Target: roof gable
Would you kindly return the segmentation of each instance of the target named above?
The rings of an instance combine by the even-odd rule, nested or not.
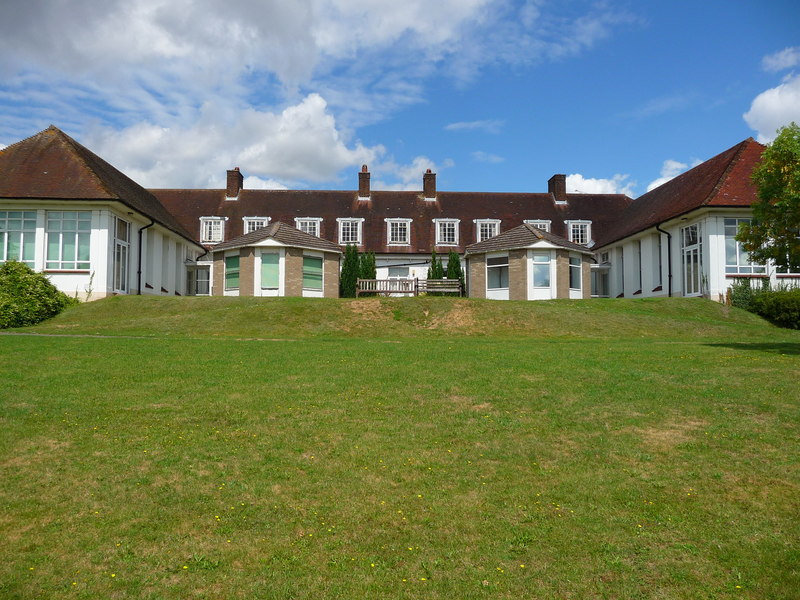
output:
[[[691,169],[634,200],[618,217],[617,224],[604,232],[596,247],[608,244],[645,230],[676,217],[705,206],[732,207],[750,207],[757,199],[757,193],[750,176],[754,167],[758,164],[765,147],[751,138],[742,142]]]
[[[215,245],[214,251],[244,247],[256,244],[265,240],[274,240],[285,246],[319,250],[329,252],[341,253],[340,247],[333,243],[307,233],[281,222],[277,222],[225,242]]]
[[[88,200],[118,201],[159,223],[163,226],[189,240],[194,239],[163,206],[155,196],[111,165],[54,126],[0,150],[0,198],[29,199]]]
[[[564,238],[545,231],[529,224],[523,224],[486,240],[471,245],[466,248],[466,254],[477,254],[481,253],[514,249],[527,248],[545,242],[551,245],[569,250],[590,254],[593,252],[586,247],[571,242]]]

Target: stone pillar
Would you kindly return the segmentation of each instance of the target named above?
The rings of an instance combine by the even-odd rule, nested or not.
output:
[[[303,266],[303,250],[298,248],[286,248],[285,253],[285,285],[284,283],[285,296],[289,297],[294,296],[302,296]]]
[[[569,298],[569,253],[567,250],[556,250],[556,298]]]
[[[324,297],[329,298],[335,298],[339,297],[339,293],[340,255],[333,253],[324,253],[323,271],[324,291]]]
[[[581,276],[582,294],[582,298],[586,299],[591,298],[591,260],[589,256],[585,255],[581,255]]]
[[[213,253],[212,278],[212,296],[224,296],[225,274],[224,251]]]
[[[509,250],[509,300],[528,300],[527,289],[527,251],[523,249]]]
[[[486,254],[471,255],[468,259],[469,279],[469,285],[468,296],[472,298],[486,298]]]
[[[253,247],[240,248],[240,281],[239,296],[255,296],[255,251]]]

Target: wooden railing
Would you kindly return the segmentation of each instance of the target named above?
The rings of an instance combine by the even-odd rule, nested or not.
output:
[[[422,293],[449,293],[463,295],[463,290],[459,280],[451,279],[415,279],[357,279],[356,296],[364,294],[408,294],[416,296]]]

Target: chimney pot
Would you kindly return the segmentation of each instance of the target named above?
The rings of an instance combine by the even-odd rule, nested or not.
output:
[[[243,187],[243,176],[240,171],[239,167],[234,167],[233,169],[227,171],[227,177],[226,198],[238,198],[239,193]]]
[[[362,165],[361,172],[359,172],[358,177],[359,186],[358,193],[359,198],[366,199],[370,198],[370,174],[367,165]]]
[[[436,174],[432,173],[431,169],[427,169],[423,176],[423,195],[425,199],[435,199],[436,195]]]

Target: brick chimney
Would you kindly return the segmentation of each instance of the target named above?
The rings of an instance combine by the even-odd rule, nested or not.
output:
[[[359,189],[358,193],[358,197],[362,199],[368,199],[370,196],[370,174],[366,164],[361,166],[361,170],[358,175]]]
[[[431,171],[431,169],[427,169],[423,176],[423,195],[425,199],[432,200],[436,198],[436,174]]]
[[[566,182],[566,174],[554,174],[548,181],[548,191],[557,203],[567,203]]]
[[[243,186],[243,177],[238,166],[233,169],[227,171],[227,180],[226,197],[233,199],[238,198],[239,193]]]

